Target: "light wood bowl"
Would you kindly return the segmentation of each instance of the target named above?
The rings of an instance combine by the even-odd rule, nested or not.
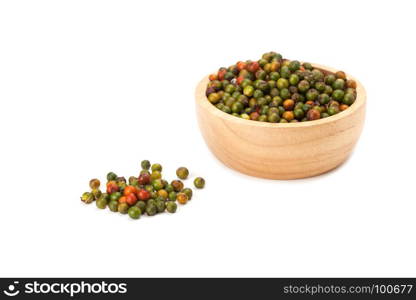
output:
[[[238,171],[253,176],[272,179],[295,179],[309,177],[321,174],[335,168],[344,162],[352,151],[361,133],[365,118],[366,92],[360,82],[348,74],[346,79],[354,79],[357,84],[357,99],[348,109],[333,116],[320,120],[295,123],[271,123],[246,120],[224,113],[209,102],[205,94],[206,87],[209,80],[208,76],[201,80],[196,89],[196,109],[199,126],[206,143],[215,156],[226,165]],[[327,73],[336,73],[335,69],[315,64],[313,66]]]

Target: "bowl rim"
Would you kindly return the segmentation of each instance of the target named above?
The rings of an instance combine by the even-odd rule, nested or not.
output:
[[[243,125],[248,125],[265,128],[294,128],[318,126],[336,121],[348,117],[365,105],[366,99],[366,92],[363,85],[354,77],[346,73],[346,78],[355,81],[357,85],[357,97],[354,103],[347,109],[335,115],[325,118],[317,120],[294,123],[277,123],[263,122],[243,119],[224,112],[217,108],[211,103],[208,100],[205,94],[206,88],[209,81],[209,75],[205,76],[198,84],[195,93],[197,103],[212,114],[224,120],[239,123]],[[334,73],[338,71],[333,68],[318,64],[312,63],[313,67],[327,73]]]

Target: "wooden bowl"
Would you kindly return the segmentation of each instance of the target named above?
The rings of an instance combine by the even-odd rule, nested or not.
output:
[[[348,109],[333,116],[320,120],[295,123],[271,123],[247,120],[236,117],[223,112],[210,103],[205,94],[206,87],[209,80],[208,76],[201,80],[196,89],[196,109],[199,126],[206,143],[215,156],[226,165],[238,171],[253,176],[272,179],[293,179],[309,177],[321,174],[335,168],[345,161],[352,151],[361,133],[365,117],[366,93],[360,82],[348,74],[346,78],[355,80],[357,84],[357,99]],[[335,73],[335,69],[315,64],[313,66],[321,70],[325,73]]]

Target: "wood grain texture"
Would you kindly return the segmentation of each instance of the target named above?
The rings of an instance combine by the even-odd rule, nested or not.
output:
[[[210,103],[205,94],[208,76],[201,80],[196,89],[196,110],[199,126],[206,143],[215,156],[226,165],[240,172],[253,176],[272,179],[298,179],[318,175],[335,168],[345,161],[352,151],[361,133],[365,117],[366,93],[364,88],[359,81],[347,74],[347,78],[357,81],[357,99],[348,109],[336,115],[320,120],[296,123],[268,123],[241,119],[223,112]],[[327,73],[337,71],[331,68],[314,64],[313,66]]]

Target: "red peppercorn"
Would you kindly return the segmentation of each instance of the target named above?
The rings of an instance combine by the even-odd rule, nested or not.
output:
[[[132,193],[133,194],[128,194],[126,197],[125,195],[126,199],[126,203],[130,205],[133,205],[137,203],[137,199],[136,195]]]
[[[244,62],[241,61],[237,62],[237,69],[240,71],[246,68],[247,66],[248,65]]]
[[[139,199],[140,200],[145,201],[149,199],[150,197],[150,192],[144,189],[140,189],[137,193],[137,195]]]
[[[138,178],[138,184],[141,185],[146,185],[150,183],[150,174],[146,173],[141,174]]]
[[[320,112],[316,109],[310,109],[307,113],[307,119],[311,121],[311,120],[315,120],[320,119]]]
[[[258,63],[259,62],[253,61],[255,62],[250,62],[247,66],[247,70],[252,73],[255,73],[260,67]]]
[[[106,186],[106,192],[109,194],[113,194],[111,193],[117,192],[119,191],[119,187],[115,181],[109,181]]]

